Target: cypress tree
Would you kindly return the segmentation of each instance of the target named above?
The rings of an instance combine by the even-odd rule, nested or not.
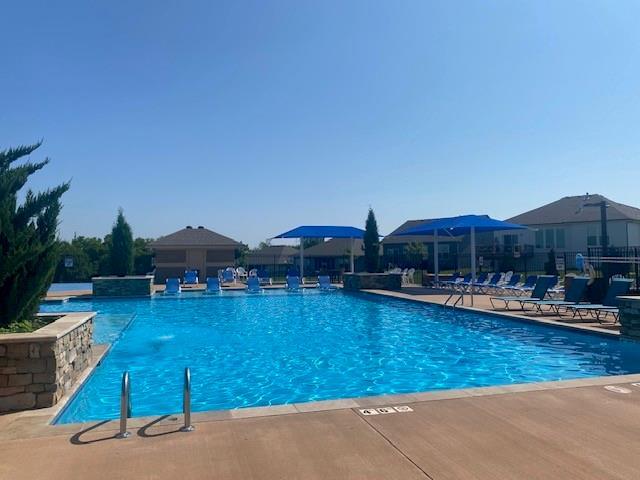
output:
[[[69,189],[69,183],[65,183],[54,188],[38,193],[28,190],[22,204],[18,204],[18,194],[32,174],[38,171],[48,164],[48,159],[36,163],[28,162],[15,166],[11,166],[19,159],[30,154],[41,146],[41,142],[33,145],[7,149],[0,152],[0,327],[18,321],[29,321],[37,312],[41,298],[45,295],[53,279],[59,256],[57,237],[58,218],[62,207],[60,198]]]
[[[134,262],[134,242],[131,228],[123,215],[123,211],[120,207],[116,221],[112,229],[111,235],[110,258],[111,274],[120,276],[129,275],[133,272]]]
[[[365,232],[363,241],[364,243],[364,247],[365,267],[367,272],[374,273],[378,271],[379,267],[379,248],[380,244],[377,224],[373,210],[369,208],[365,226]]]

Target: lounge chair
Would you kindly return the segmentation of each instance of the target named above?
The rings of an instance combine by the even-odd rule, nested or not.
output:
[[[525,281],[522,285],[517,285],[508,287],[508,286],[503,287],[503,289],[509,290],[513,292],[517,295],[521,295],[525,293],[531,292],[535,287],[538,277],[537,275],[529,275]]]
[[[231,283],[235,284],[236,282],[236,274],[234,269],[230,267],[229,267],[222,272],[222,283]]]
[[[589,277],[574,277],[568,290],[567,289],[563,300],[554,299],[548,300],[543,300],[527,299],[522,302],[523,306],[529,304],[534,305],[538,313],[543,313],[542,307],[549,306],[549,310],[555,312],[558,316],[560,313],[560,308],[567,307],[579,304],[583,297],[586,290],[589,279]]]
[[[505,280],[506,283],[500,283],[493,289],[497,292],[496,293],[501,290],[508,290],[518,285],[520,281],[521,275],[522,274],[516,273],[511,276],[512,277],[508,280],[509,281]]]
[[[319,275],[318,278],[317,288],[324,291],[331,290],[335,290],[336,288],[335,286],[331,285],[331,283],[330,276],[326,275]]]
[[[450,288],[455,289],[461,286],[463,286],[470,283],[471,282],[472,274],[468,274],[463,277],[458,277],[454,279],[449,281],[441,282],[444,286],[444,288]]]
[[[181,292],[180,278],[167,278],[165,283],[165,287],[164,294],[167,295],[175,295]]]
[[[465,276],[465,280],[456,284],[456,287],[463,289],[467,289],[472,287],[476,287],[484,285],[487,281],[488,275],[487,273],[482,273],[477,277],[475,282],[472,281],[472,279],[466,280]]]
[[[198,282],[198,278],[197,271],[193,270],[185,270],[183,284],[186,285],[196,285],[200,282]]]
[[[573,311],[573,317],[578,316],[580,320],[584,320],[583,314],[589,314],[595,317],[598,322],[603,323],[603,318],[610,314],[614,316],[614,322],[617,321],[618,313],[618,302],[617,297],[626,294],[629,290],[633,280],[621,278],[612,279],[606,294],[601,304],[591,304],[575,305],[566,307]]]
[[[546,295],[548,290],[556,281],[556,277],[549,275],[539,276],[529,298],[535,300],[543,300]],[[497,300],[505,302],[505,309],[509,309],[509,302],[516,302],[520,304],[520,308],[523,309],[523,303],[529,299],[519,296],[494,296],[490,298],[491,305],[495,309],[494,301]]]
[[[291,291],[299,291],[301,290],[300,283],[300,277],[298,276],[291,276],[287,275],[286,280],[286,290]]]
[[[434,286],[438,288],[447,288],[452,284],[462,280],[463,278],[460,272],[457,272],[452,274],[450,279],[448,280],[439,280],[438,284]],[[434,283],[435,285],[435,280]]]
[[[263,291],[262,287],[261,289],[259,278],[255,276],[252,276],[247,278],[247,285],[246,289],[247,293],[259,293]]]
[[[499,283],[503,277],[503,274],[499,273],[494,273],[488,281],[488,282],[480,284],[477,282],[473,285],[478,287],[478,293],[487,293],[489,290],[497,288]]]
[[[205,293],[210,294],[217,293],[221,292],[220,281],[218,277],[207,277],[206,280],[206,288]]]

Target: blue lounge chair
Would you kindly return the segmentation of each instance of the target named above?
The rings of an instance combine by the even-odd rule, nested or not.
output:
[[[301,290],[300,283],[300,277],[298,276],[289,276],[289,274],[286,278],[286,290],[291,291],[299,291]]]
[[[196,285],[200,282],[198,282],[198,278],[197,271],[193,270],[185,270],[183,284],[188,285]]]
[[[235,284],[236,282],[236,276],[235,271],[233,268],[229,267],[223,271],[222,276],[222,283],[231,283]]]
[[[322,275],[318,277],[317,289],[325,291],[330,290],[334,290],[337,288],[331,285],[330,276],[326,275]]]
[[[442,282],[441,283],[443,284],[444,288],[450,288],[455,289],[470,283],[471,282],[472,274],[468,274],[463,277],[458,277],[453,280]]]
[[[503,277],[503,274],[499,273],[494,273],[488,281],[488,282],[480,284],[481,283],[477,282],[473,285],[478,287],[478,293],[485,293],[492,289],[496,289],[500,281]]]
[[[210,294],[216,293],[220,293],[221,290],[220,281],[218,277],[207,277],[206,282],[207,283],[205,293]]]
[[[254,276],[251,276],[247,278],[247,285],[246,289],[247,293],[259,293],[263,291],[263,290],[260,285],[260,281],[258,277]]]
[[[513,274],[508,282],[503,284],[498,284],[495,288],[496,293],[501,290],[508,290],[516,286],[517,286],[520,281],[522,275],[518,273],[514,273],[516,274]]]
[[[602,304],[586,304],[569,306],[568,309],[572,310],[574,318],[578,316],[580,320],[584,320],[583,314],[589,314],[595,317],[598,322],[603,323],[603,318],[610,314],[614,316],[614,322],[617,321],[617,317],[619,312],[617,307],[618,303],[617,297],[628,293],[633,280],[621,278],[613,278],[603,300]]]
[[[510,287],[503,287],[503,289],[513,291],[516,295],[521,294],[519,295],[529,292],[533,290],[536,284],[538,277],[537,275],[529,275],[525,280],[524,284]]]
[[[549,288],[557,281],[555,276],[547,275],[539,276],[529,298],[536,300],[543,300],[545,297]],[[519,296],[494,296],[490,298],[491,305],[495,309],[494,301],[497,300],[505,302],[505,309],[509,309],[509,302],[516,302],[520,304],[520,308],[523,309],[523,303],[529,299]]]
[[[181,292],[180,278],[167,278],[166,280],[164,294],[167,295],[175,295]]]
[[[557,300],[553,299],[549,300],[543,300],[527,299],[522,302],[523,306],[530,304],[535,306],[538,313],[543,313],[542,307],[549,306],[549,310],[555,312],[558,316],[560,313],[560,308],[576,305],[580,303],[586,290],[589,279],[589,277],[574,277],[569,288],[566,292],[563,300]]]

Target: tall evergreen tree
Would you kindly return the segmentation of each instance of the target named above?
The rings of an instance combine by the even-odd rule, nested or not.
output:
[[[373,210],[370,207],[369,210],[365,225],[364,244],[365,267],[367,272],[374,273],[378,271],[379,267],[379,248],[380,244],[377,224]]]
[[[40,300],[46,294],[54,275],[58,259],[58,243],[56,237],[59,213],[62,207],[60,199],[70,184],[66,183],[37,194],[28,189],[22,204],[18,204],[18,194],[25,185],[30,176],[48,164],[48,159],[36,163],[28,162],[15,166],[11,165],[36,150],[42,143],[0,151],[0,326],[5,326],[15,321],[29,320],[37,312]]]
[[[123,214],[123,210],[119,209],[117,218],[111,233],[110,258],[111,274],[120,276],[129,275],[133,272],[134,264],[134,242],[131,227],[127,222]]]

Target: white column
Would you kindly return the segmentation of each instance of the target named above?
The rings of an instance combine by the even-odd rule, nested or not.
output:
[[[351,242],[350,259],[350,267],[351,273],[355,273],[354,266],[354,248],[355,242],[354,238],[351,238]]]
[[[476,252],[475,231],[475,227],[471,227],[470,234],[470,240],[471,260],[471,264],[472,284],[476,282]],[[471,306],[473,306],[473,295],[474,289],[473,284],[470,289],[471,293]]]
[[[435,281],[436,287],[439,283],[439,260],[438,237],[438,232],[436,229],[434,232],[434,269]]]
[[[303,244],[304,238],[300,236],[300,279],[301,283],[303,282],[304,272],[304,255],[303,251],[304,249]]]

